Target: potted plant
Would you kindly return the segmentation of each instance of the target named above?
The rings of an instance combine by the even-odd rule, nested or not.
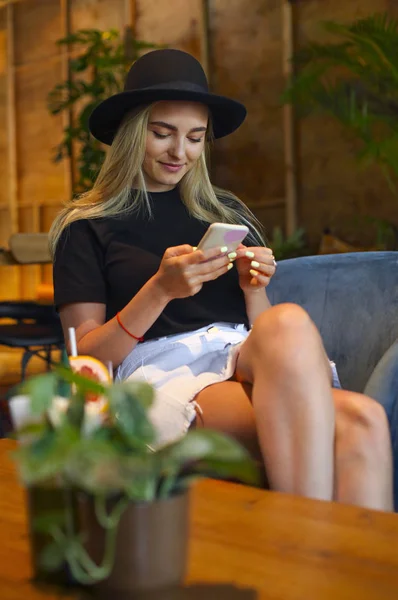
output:
[[[276,260],[278,261],[286,259],[293,258],[310,254],[309,250],[306,245],[305,238],[305,231],[301,228],[297,229],[290,235],[285,236],[281,228],[277,226],[273,228],[272,238],[269,244],[273,251]]]
[[[258,482],[258,472],[247,452],[235,441],[219,433],[203,429],[192,430],[179,440],[162,447],[156,448],[156,435],[148,414],[154,393],[152,387],[144,383],[102,383],[62,365],[57,365],[52,372],[34,377],[24,384],[20,395],[11,400],[11,411],[20,443],[14,455],[22,481],[28,492],[28,507],[34,563],[37,573],[42,576],[54,572],[57,581],[71,581],[85,585],[94,585],[113,593],[153,589],[182,583],[185,572],[188,536],[188,488],[196,478],[210,475],[254,484]]]
[[[103,146],[89,134],[88,119],[93,109],[100,101],[113,94],[122,91],[126,74],[132,64],[144,50],[159,48],[158,45],[135,39],[131,27],[126,27],[124,38],[116,29],[105,31],[94,29],[85,29],[79,30],[57,41],[57,45],[67,47],[73,54],[69,61],[69,76],[65,81],[56,85],[48,94],[48,107],[51,115],[57,115],[65,111],[71,115],[71,124],[65,127],[63,140],[55,150],[54,161],[58,162],[67,157],[74,157],[77,168],[77,178],[73,177],[73,193],[80,193],[90,188],[102,164],[105,154]]]
[[[293,55],[295,75],[282,96],[282,102],[295,104],[301,117],[317,114],[324,114],[332,117],[342,126],[342,130],[357,143],[357,158],[366,166],[375,164],[379,166],[387,181],[393,194],[397,196],[398,158],[398,55],[396,50],[398,42],[398,20],[387,13],[380,13],[346,24],[329,21],[323,23],[323,29],[337,40],[321,43],[309,41]],[[397,249],[397,227],[378,218],[373,220],[377,226],[377,239],[380,247]]]

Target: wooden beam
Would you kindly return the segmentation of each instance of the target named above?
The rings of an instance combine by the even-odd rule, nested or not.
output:
[[[39,202],[35,203],[27,200],[18,202],[18,208],[32,208],[36,204],[41,208],[52,207],[63,207],[65,201],[57,199],[58,200],[47,200],[44,202]],[[9,210],[9,204],[5,202],[0,202],[0,211]]]
[[[63,161],[64,169],[64,175],[65,195],[68,199],[72,198],[74,183],[73,154],[73,148],[71,157],[64,157]],[[63,39],[71,33],[70,4],[69,0],[60,0],[61,24],[61,35]],[[63,81],[70,79],[70,66],[69,62],[70,56],[70,50],[68,46],[62,45],[61,58],[61,71]],[[70,127],[72,122],[72,113],[71,108],[62,112],[62,118],[63,128]]]
[[[25,1],[25,2],[28,0],[0,0],[0,9],[3,8],[5,8],[13,4],[19,3]]]
[[[202,0],[202,21],[201,26],[202,34],[201,39],[201,62],[206,74],[208,81],[210,90],[212,81],[211,78],[211,38],[210,15],[210,0]]]
[[[297,168],[294,111],[292,104],[286,104],[283,108],[283,122],[284,138],[285,160],[286,212],[285,226],[287,235],[292,235],[297,228]],[[282,28],[283,50],[283,63],[282,65],[285,85],[288,85],[293,74],[292,59],[294,51],[293,7],[288,0],[283,0],[282,7]]]
[[[8,201],[10,213],[10,234],[15,233],[19,231],[18,210],[18,183],[17,160],[16,116],[15,72],[15,54],[14,31],[14,9],[12,4],[8,4],[6,11],[6,18],[7,54],[6,61],[7,83],[7,127],[8,149]]]
[[[134,34],[135,32],[136,20],[136,0],[124,0],[125,14],[125,22],[126,26],[130,26],[132,30]]]
[[[43,55],[38,58],[30,60],[26,60],[22,63],[16,64],[15,67],[15,73],[30,71],[33,66],[37,65],[41,65],[44,63],[47,65],[55,63],[62,61],[62,53],[60,57],[59,50],[55,53]],[[73,50],[69,50],[64,46],[61,51],[65,53],[69,60],[76,57],[81,54],[81,49],[77,48]]]

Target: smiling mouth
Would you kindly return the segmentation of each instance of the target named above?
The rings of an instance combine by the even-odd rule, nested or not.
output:
[[[185,164],[179,164],[167,163],[159,162],[159,163],[162,167],[164,171],[170,174],[175,174],[180,172],[185,166]]]

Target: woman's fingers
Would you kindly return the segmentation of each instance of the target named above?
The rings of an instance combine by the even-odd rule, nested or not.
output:
[[[189,265],[190,264],[198,264],[213,260],[218,257],[225,256],[227,252],[227,248],[223,247],[202,251],[190,245],[186,244],[169,248],[165,251],[164,258],[167,259],[174,259],[183,264]]]
[[[250,275],[252,275],[251,284],[251,285],[260,287],[262,288],[267,286],[270,282],[271,276],[268,276],[263,274],[256,270],[252,269],[250,271]]]
[[[261,262],[268,264],[275,264],[275,260],[272,249],[267,247],[252,247],[248,248],[239,248],[237,251],[237,258],[244,258]]]
[[[251,275],[253,270],[259,273],[268,277],[270,277],[274,274],[276,270],[276,266],[274,263],[274,261],[265,263],[256,261],[257,260],[252,260],[250,264],[251,269],[250,271]]]
[[[187,264],[191,265],[195,265],[203,263],[207,263],[214,260],[218,258],[225,257],[227,252],[227,247],[221,247],[203,251],[191,247],[191,252],[187,255],[182,258]]]
[[[185,244],[179,246],[167,248],[163,257],[167,259],[185,256],[189,256],[192,252],[192,246],[188,245],[189,244]]]
[[[202,264],[189,267],[190,271],[193,276],[204,277],[223,270],[225,273],[228,269],[230,264],[232,265],[232,263],[228,257],[229,256],[223,256],[221,257]]]
[[[202,283],[214,280],[228,272],[234,265],[228,261],[228,263],[221,266],[206,273],[199,274],[194,280]]]

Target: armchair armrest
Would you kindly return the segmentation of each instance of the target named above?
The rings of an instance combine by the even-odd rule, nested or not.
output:
[[[395,424],[396,433],[398,436],[398,355],[398,340],[392,344],[379,361],[373,371],[368,381],[364,390],[365,394],[378,401],[385,409],[391,426]]]
[[[394,499],[395,511],[398,512],[398,341],[396,341],[385,353],[376,366],[365,388],[364,393],[379,402],[384,408],[387,414],[390,428],[393,458],[394,480]]]

